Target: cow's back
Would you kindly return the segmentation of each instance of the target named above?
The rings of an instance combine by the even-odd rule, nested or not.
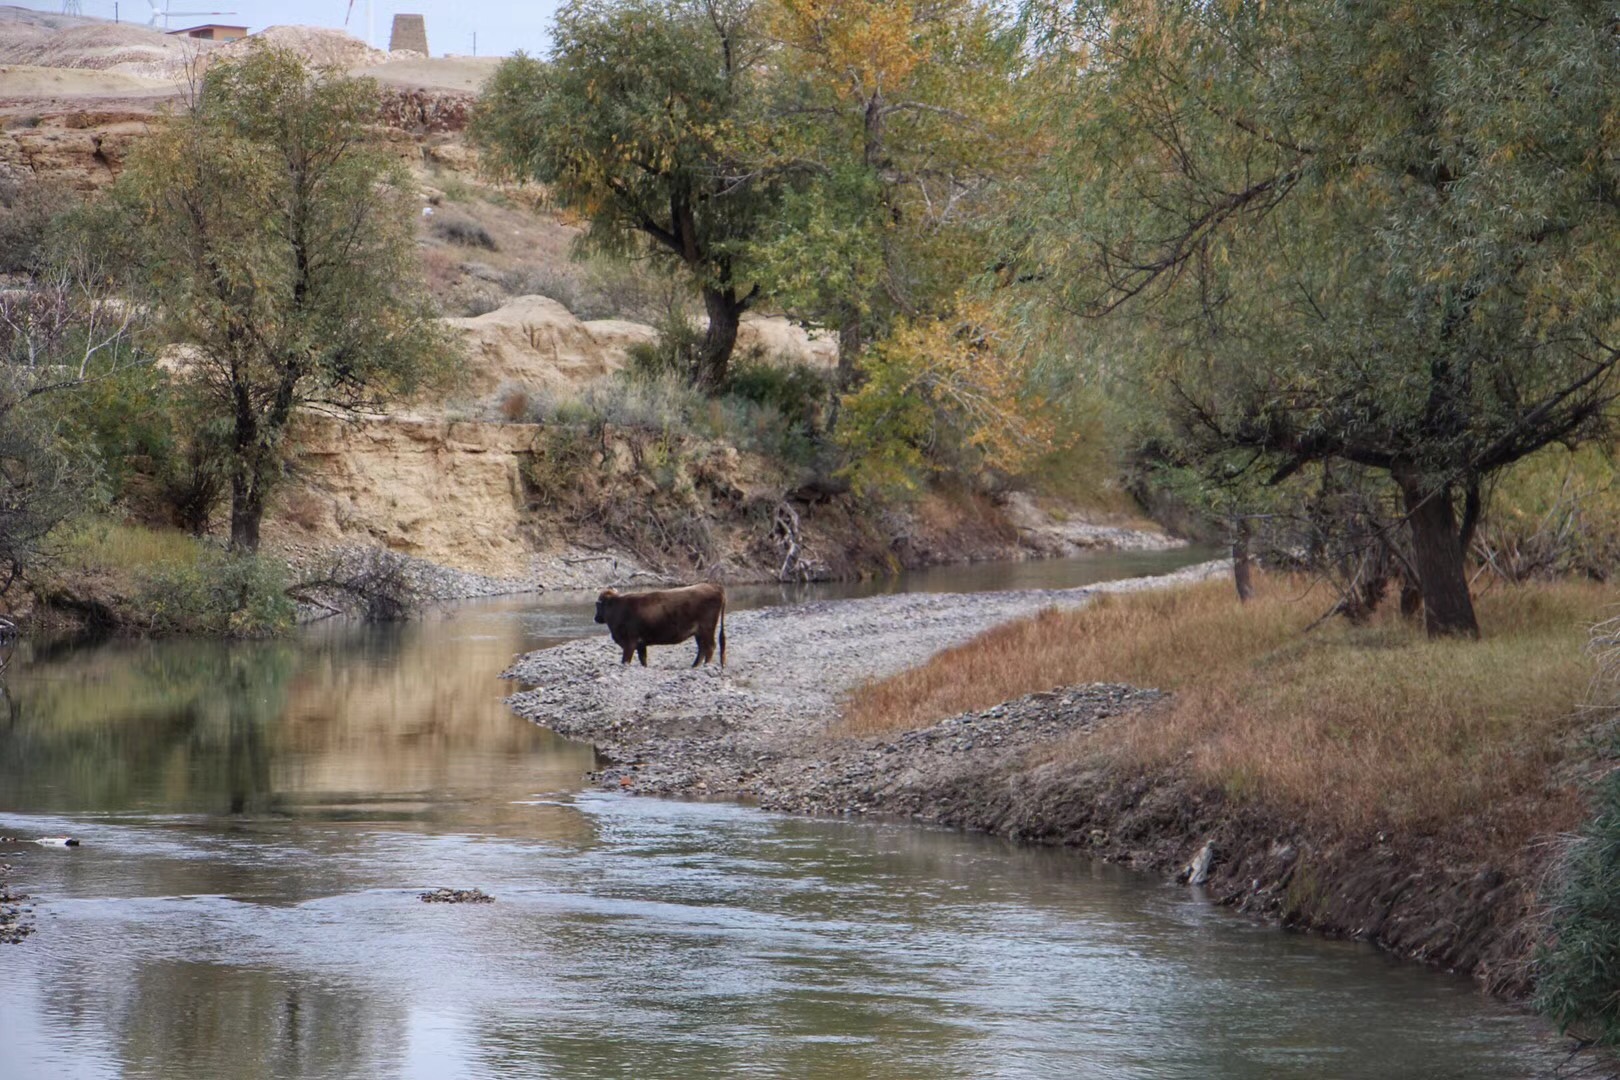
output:
[[[634,641],[649,645],[668,645],[679,644],[713,627],[723,610],[725,599],[723,587],[714,583],[702,583],[690,586],[622,596],[619,623],[623,629],[623,640]],[[614,639],[621,639],[621,635],[616,629]]]

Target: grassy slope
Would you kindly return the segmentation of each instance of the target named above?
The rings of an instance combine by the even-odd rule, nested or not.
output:
[[[1307,630],[1327,601],[1295,581],[1271,580],[1254,604],[1239,606],[1225,581],[1180,591],[1105,597],[1089,608],[1008,624],[894,678],[862,688],[847,702],[845,725],[852,734],[875,734],[920,727],[950,715],[1064,684],[1112,680],[1174,691],[1167,706],[1126,718],[1100,734],[1052,750],[1052,761],[1102,764],[1140,774],[1170,768],[1232,800],[1347,832],[1384,829],[1453,834],[1482,855],[1516,850],[1534,836],[1569,827],[1581,816],[1574,766],[1593,752],[1576,734],[1586,726],[1591,664],[1584,651],[1587,629],[1610,609],[1613,592],[1596,584],[1560,583],[1489,591],[1479,599],[1484,641],[1429,641],[1393,616],[1359,628],[1335,621]]]

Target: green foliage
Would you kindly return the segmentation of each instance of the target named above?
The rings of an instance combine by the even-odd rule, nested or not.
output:
[[[761,17],[779,49],[772,55],[770,155],[795,166],[796,182],[783,201],[776,230],[760,242],[754,255],[760,279],[777,304],[838,331],[845,350],[841,375],[848,389],[864,346],[885,336],[898,317],[942,313],[967,283],[987,272],[1000,256],[992,226],[1001,214],[1009,181],[1027,167],[1035,144],[1019,135],[1013,122],[1025,67],[1021,33],[1003,5],[975,0],[950,0],[921,4],[868,0],[770,0],[760,5]]]
[[[287,583],[283,569],[273,561],[253,553],[231,552],[201,543],[193,561],[186,563],[159,563],[137,578],[136,607],[147,616],[146,630],[156,633],[199,633],[235,637],[261,637],[285,631],[292,625],[293,605],[285,593]]]
[[[63,530],[57,538],[62,552],[57,572],[69,590],[93,589],[97,600],[123,628],[150,633],[178,633],[241,637],[267,636],[291,628],[295,609],[287,595],[285,569],[278,561],[257,554],[227,551],[216,544],[177,532],[87,519]]]
[[[1453,0],[1309,1],[1264,5],[1123,0],[1070,6],[1034,4],[1052,30],[1038,59],[1052,92],[1041,107],[1063,125],[1040,195],[1024,200],[1013,234],[1023,246],[1017,276],[1067,311],[1131,324],[1098,340],[1097,365],[1134,372],[1133,386],[1163,410],[1154,436],[1213,485],[1279,480],[1320,461],[1377,472],[1396,481],[1409,519],[1429,624],[1437,633],[1473,631],[1460,543],[1486,478],[1544,445],[1578,442],[1603,432],[1618,390],[1620,289],[1605,268],[1620,256],[1620,205],[1612,119],[1620,105],[1620,57],[1602,5],[1572,1],[1534,10]]]
[[[653,342],[632,344],[628,351],[628,370],[632,377],[643,381],[654,380],[671,375],[690,380],[690,373],[695,370],[702,353],[704,335],[679,306],[671,305],[661,315],[656,325],[657,337]]]
[[[1496,573],[1515,582],[1537,577],[1583,576],[1602,581],[1612,580],[1620,570],[1620,477],[1610,448],[1590,445],[1570,453],[1558,448],[1540,452],[1504,471],[1490,490],[1487,512],[1474,544],[1475,554]]]
[[[53,534],[62,523],[97,506],[107,495],[105,464],[138,447],[141,441],[109,438],[105,448],[95,438],[104,431],[122,432],[138,426],[117,392],[132,379],[141,358],[128,341],[140,313],[109,292],[106,255],[65,227],[54,229],[26,284],[0,291],[0,594],[25,573],[47,566],[55,554]],[[94,395],[110,399],[111,414],[103,430],[95,413]]]
[[[485,86],[471,128],[497,172],[544,183],[557,203],[590,218],[584,244],[620,256],[652,249],[680,262],[704,296],[712,324],[694,380],[709,389],[719,386],[729,362],[737,320],[757,295],[748,285],[747,245],[771,220],[780,192],[780,176],[751,154],[759,101],[755,88],[764,41],[749,18],[751,5],[737,0],[572,0],[557,12],[551,58],[546,63],[520,54],[502,63]]]
[[[152,364],[114,365],[110,359],[92,364],[90,379],[70,393],[53,395],[42,404],[56,422],[61,438],[97,462],[109,497],[118,501],[131,493],[132,485],[143,475],[164,474],[177,451],[178,434],[174,414],[173,388],[166,373]]]
[[[228,418],[233,546],[254,550],[267,495],[281,473],[285,426],[298,406],[315,402],[339,410],[373,409],[444,371],[455,354],[421,284],[415,240],[416,200],[407,171],[378,141],[374,124],[379,102],[374,82],[311,69],[290,51],[258,47],[244,58],[210,66],[195,101],[134,151],[109,204],[124,210],[133,275],[160,312],[168,338],[198,347],[185,379],[215,417]]]
[[[77,195],[64,187],[40,180],[13,179],[0,180],[0,272],[34,274],[44,269],[48,263],[54,223],[78,204]]]
[[[1620,772],[1612,772],[1600,782],[1594,797],[1596,812],[1566,853],[1559,888],[1550,901],[1552,940],[1539,954],[1535,1006],[1561,1029],[1610,1047],[1620,1045]]]
[[[1067,448],[1060,440],[1074,436],[1059,425],[1060,408],[1046,397],[1052,388],[1040,383],[1004,313],[980,301],[960,298],[946,317],[903,321],[888,337],[870,349],[866,359],[866,379],[854,393],[845,395],[838,439],[850,459],[844,471],[857,491],[895,494],[912,491],[936,476],[948,475],[974,482],[1022,474],[1043,458]]]
[[[917,357],[902,355],[891,362],[880,347],[865,367],[865,379],[858,393],[844,400],[837,437],[849,460],[845,470],[857,494],[897,497],[916,491],[933,473],[928,452],[935,447],[938,415],[929,399],[915,391],[918,377]]]
[[[832,383],[820,370],[804,365],[783,365],[755,359],[735,365],[728,375],[724,390],[725,396],[773,410],[790,425],[807,433],[815,432],[823,426],[825,413],[831,399]]]
[[[752,364],[744,367],[744,390],[730,390],[711,398],[694,389],[683,376],[669,372],[626,373],[618,378],[595,382],[577,393],[560,396],[533,395],[530,420],[573,433],[572,439],[585,442],[580,432],[600,434],[605,428],[624,429],[655,435],[661,440],[687,440],[732,446],[741,451],[757,454],[781,467],[798,468],[812,463],[820,436],[811,388],[827,385],[819,373],[787,369],[772,375],[754,375]],[[577,466],[579,457],[571,452],[551,455],[563,466]],[[566,484],[567,468],[555,472],[557,484]]]
[[[50,561],[54,554],[53,534],[62,523],[97,506],[104,496],[95,457],[85,454],[63,437],[44,412],[21,399],[28,386],[8,364],[0,364],[0,595],[5,594],[19,577]]]

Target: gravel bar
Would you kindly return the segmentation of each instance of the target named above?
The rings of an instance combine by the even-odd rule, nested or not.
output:
[[[658,795],[740,798],[783,809],[842,813],[878,805],[873,777],[889,781],[915,770],[942,772],[969,762],[977,767],[1153,698],[1153,693],[1112,686],[1074,688],[947,720],[889,741],[831,736],[840,698],[863,682],[900,672],[995,625],[1049,608],[1081,606],[1098,594],[1177,586],[1230,572],[1223,559],[1157,577],[1128,579],[1067,590],[1029,590],[960,594],[910,593],[806,604],[727,614],[728,665],[690,668],[695,646],[649,649],[649,667],[619,665],[619,649],[604,635],[526,654],[503,675],[525,687],[507,700],[518,714],[566,736],[594,744],[605,765],[593,778],[602,787]]]

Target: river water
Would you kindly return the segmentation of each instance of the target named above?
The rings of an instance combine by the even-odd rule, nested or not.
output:
[[[14,668],[0,713],[0,833],[26,838],[74,834],[81,848],[0,844],[12,888],[34,894],[37,932],[20,946],[0,946],[0,1078],[471,1077],[1097,1077],[1530,1077],[1546,1069],[1545,1036],[1532,1021],[1453,978],[1394,963],[1367,948],[1272,930],[1203,903],[1193,892],[1063,853],[910,825],[792,818],[735,806],[610,796],[580,789],[593,753],[513,717],[495,678],[515,653],[592,632],[590,595],[463,603],[401,628],[319,627],[287,642],[235,644],[177,641],[34,650]],[[933,571],[888,584],[814,589],[816,597],[890,588],[961,589],[1068,585],[1171,568],[1189,555],[1172,553]],[[482,889],[498,899],[489,905],[421,904],[416,894],[439,886]],[[792,602],[807,594],[737,589],[737,606]]]

